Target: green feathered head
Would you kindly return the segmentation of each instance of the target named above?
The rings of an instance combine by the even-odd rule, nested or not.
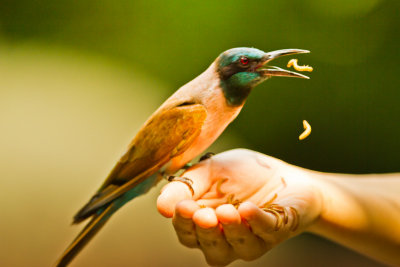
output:
[[[221,87],[223,90],[228,104],[233,106],[242,105],[253,87],[273,76],[280,76],[293,77],[308,78],[308,77],[298,73],[289,71],[276,67],[270,66],[266,66],[267,63],[275,58],[285,55],[303,53],[307,53],[310,51],[297,49],[289,49],[279,50],[267,53],[255,48],[250,48],[243,47],[230,49],[220,54],[216,61],[217,67],[217,71],[221,81]]]

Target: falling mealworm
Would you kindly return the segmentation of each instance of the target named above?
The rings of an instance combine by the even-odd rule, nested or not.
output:
[[[299,137],[299,140],[302,140],[309,136],[311,132],[311,127],[309,123],[305,120],[303,120],[303,126],[305,130]]]
[[[312,72],[313,70],[313,68],[312,67],[307,65],[301,66],[298,65],[298,60],[296,59],[292,59],[288,62],[287,66],[288,68],[292,66],[293,66],[295,70],[300,71],[305,71]]]

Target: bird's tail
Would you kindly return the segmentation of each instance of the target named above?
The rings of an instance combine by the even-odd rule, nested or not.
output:
[[[68,265],[73,259],[84,247],[96,234],[105,224],[111,216],[120,206],[116,205],[116,203],[112,202],[107,206],[93,216],[91,220],[78,235],[65,251],[56,263],[55,266],[59,267],[63,267]]]
[[[105,224],[109,220],[112,215],[116,211],[131,200],[147,192],[154,185],[159,181],[159,177],[156,175],[154,175],[149,177],[144,181],[138,185],[133,188],[129,191],[118,198],[109,203],[90,214],[92,216],[90,221],[78,235],[65,251],[56,263],[55,266],[59,267],[63,267],[68,265],[74,258],[84,247],[97,233]],[[85,215],[81,218],[80,216],[75,216],[74,223],[77,223],[89,217]]]

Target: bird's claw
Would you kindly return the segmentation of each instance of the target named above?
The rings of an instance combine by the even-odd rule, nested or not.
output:
[[[189,188],[192,194],[193,197],[194,194],[194,190],[192,186],[193,185],[193,181],[191,179],[184,177],[173,176],[169,176],[168,179],[169,182],[175,181],[179,181],[187,185]]]
[[[216,154],[212,152],[208,152],[206,153],[200,157],[199,162],[203,161],[210,158]]]

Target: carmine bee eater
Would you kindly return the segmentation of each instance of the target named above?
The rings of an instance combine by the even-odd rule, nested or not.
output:
[[[302,74],[267,65],[272,60],[280,56],[310,52],[309,51],[296,49],[284,49],[267,53],[254,48],[233,48],[222,53],[217,58],[205,71],[196,78],[180,88],[159,107],[155,112],[145,123],[128,147],[127,151],[120,159],[102,185],[90,200],[73,218],[73,223],[79,223],[90,217],[89,222],[65,251],[56,264],[58,266],[66,266],[74,257],[102,227],[115,211],[134,198],[147,192],[159,179],[160,175],[154,175],[158,172],[165,176],[173,174],[185,166],[188,162],[208,148],[238,114],[242,108],[252,88],[273,76],[308,78]],[[187,184],[192,191],[190,183],[184,178],[174,178]]]

